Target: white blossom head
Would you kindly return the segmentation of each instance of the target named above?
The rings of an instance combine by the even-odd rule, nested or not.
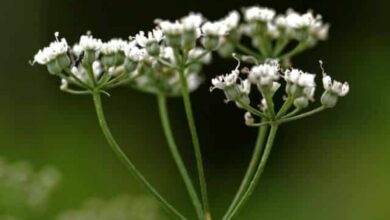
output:
[[[194,30],[199,29],[204,20],[204,19],[202,15],[203,14],[191,12],[190,14],[180,19],[182,25],[184,30]]]
[[[244,11],[244,19],[248,22],[267,22],[271,21],[274,17],[276,13],[274,10],[269,8],[256,6],[251,6],[253,7],[245,8]]]
[[[226,17],[220,20],[220,22],[224,24],[227,31],[232,31],[230,30],[236,29],[238,28],[240,19],[240,14],[236,11],[231,11]]]
[[[163,33],[167,35],[178,35],[183,33],[184,27],[181,23],[177,21],[173,22],[167,21],[160,21],[158,20],[157,22],[159,27],[160,27]]]
[[[148,32],[146,36],[144,31],[140,31],[135,37],[135,40],[139,46],[144,47],[152,43],[159,43],[163,38],[164,37],[162,31],[159,29],[155,29],[153,30]]]
[[[335,94],[340,97],[344,96],[348,94],[350,88],[348,82],[341,83],[341,82],[334,80],[328,75],[324,73],[323,76],[323,80],[322,78],[324,88],[325,90]]]
[[[54,60],[59,56],[65,54],[66,54],[69,49],[69,48],[68,44],[65,38],[59,39],[58,38],[59,34],[57,31],[55,34],[56,40],[49,45],[49,46],[42,49],[38,51],[38,53],[34,56],[34,60],[33,63],[37,63],[43,65],[45,65]]]
[[[315,81],[315,74],[306,73],[301,70],[297,69],[287,69],[284,73],[284,79],[285,79],[287,83],[286,90],[288,94],[294,96],[295,98],[303,96],[310,100],[314,100],[314,94],[316,86]]]
[[[124,51],[127,45],[127,42],[121,39],[111,39],[111,40],[102,44],[101,49],[100,51],[104,54],[109,55],[109,54],[113,54],[117,53],[122,52]]]
[[[235,85],[238,79],[239,73],[240,72],[236,69],[231,72],[231,73],[223,75],[218,76],[212,79],[212,83],[213,87],[211,88],[212,90],[216,88],[223,90],[228,87]]]
[[[101,49],[102,45],[103,44],[101,39],[94,38],[92,35],[82,35],[78,44],[78,45],[81,49],[85,51],[89,50],[93,50],[97,51]]]
[[[261,86],[272,86],[273,82],[279,79],[279,73],[280,67],[278,63],[274,61],[272,61],[264,64],[253,66],[250,71],[249,74],[248,78],[252,84],[258,85]]]
[[[225,23],[218,21],[216,22],[206,22],[206,23],[202,25],[201,29],[203,34],[205,35],[214,36],[223,36],[227,34],[228,28],[227,30],[227,26]]]

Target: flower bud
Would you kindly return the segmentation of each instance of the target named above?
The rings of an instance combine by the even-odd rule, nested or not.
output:
[[[56,75],[60,73],[61,73],[62,69],[61,67],[58,63],[56,59],[55,59],[51,61],[47,64],[47,68],[49,72],[50,73]]]
[[[63,54],[58,56],[57,59],[58,64],[62,69],[69,68],[70,64],[71,64],[71,60],[70,59],[66,53]]]
[[[220,43],[220,41],[219,36],[207,35],[202,38],[202,43],[205,49],[206,49],[210,51],[217,49]]]
[[[321,101],[322,105],[328,108],[332,108],[337,104],[338,100],[338,95],[329,91],[325,91],[321,98]]]
[[[166,35],[166,41],[167,45],[172,47],[175,48],[179,48],[181,46],[181,42],[182,36],[179,34],[168,34],[170,35]]]
[[[113,54],[106,54],[108,55],[103,55],[101,59],[103,64],[107,67],[110,67],[115,65],[115,55]]]
[[[158,56],[160,53],[160,47],[158,43],[156,42],[152,42],[148,44],[147,43],[146,49],[149,55],[150,54],[152,56]]]
[[[302,88],[298,85],[294,83],[295,84],[291,83],[287,83],[286,88],[286,92],[288,95],[293,97],[297,97],[301,96],[302,92]]]
[[[125,70],[128,72],[132,72],[136,70],[138,66],[138,63],[131,60],[127,58],[124,63]]]
[[[226,86],[224,89],[224,92],[228,100],[232,100],[236,101],[237,100],[240,98],[242,93],[241,92],[238,85],[234,84],[230,86]]]
[[[252,125],[255,121],[255,120],[251,113],[250,112],[246,112],[244,116],[246,126],[247,125]]]
[[[302,96],[303,97],[300,97],[294,100],[294,105],[296,108],[301,109],[306,108],[309,104],[309,102],[307,98]]]

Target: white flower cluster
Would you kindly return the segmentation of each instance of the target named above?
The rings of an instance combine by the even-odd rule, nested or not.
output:
[[[46,206],[52,193],[57,187],[60,180],[61,176],[57,170],[51,167],[46,167],[38,171],[33,170],[32,166],[28,163],[23,161],[10,163],[0,158],[0,194],[2,198],[11,198],[13,199],[0,200],[0,210],[2,210],[1,215],[13,215],[16,213],[23,214],[19,212],[24,209],[25,213],[31,212],[40,211],[46,208]],[[16,215],[15,217],[20,217]]]
[[[142,197],[120,196],[109,200],[91,199],[84,203],[83,207],[79,210],[68,211],[64,213],[59,215],[55,220],[116,220],[139,219],[148,220],[165,219],[161,213],[158,205],[154,201],[154,200],[148,197]]]
[[[297,109],[301,109],[305,108],[309,105],[309,101],[314,101],[314,96],[316,88],[315,78],[315,74],[308,73],[298,69],[288,69],[282,70],[279,64],[274,60],[270,60],[263,64],[254,66],[250,70],[244,67],[242,76],[247,76],[247,79],[241,79],[238,67],[229,74],[218,76],[211,80],[213,86],[212,89],[218,89],[223,90],[228,101],[234,101],[241,108],[247,109],[250,104],[249,94],[251,90],[251,85],[255,85],[257,87],[263,98],[260,104],[262,110],[266,110],[271,103],[273,107],[272,98],[282,84],[277,81],[281,78],[285,80],[286,88],[286,92],[289,98],[288,99],[294,104]],[[325,91],[322,96],[321,100],[322,106],[329,108],[335,106],[339,97],[344,96],[349,92],[349,87],[348,83],[341,83],[337,81],[332,81],[330,77],[323,72],[323,82]],[[250,120],[250,115],[246,115],[246,119]],[[264,116],[268,113],[264,112]]]
[[[219,50],[220,54],[226,56],[230,56],[236,49],[244,54],[248,51],[240,51],[241,48],[235,48],[240,43],[241,35],[248,35],[252,40],[252,46],[259,49],[262,56],[266,58],[273,57],[278,58],[282,52],[286,50],[286,46],[296,40],[300,46],[298,49],[302,51],[307,48],[314,46],[318,41],[327,39],[329,29],[329,25],[324,23],[321,15],[314,15],[311,11],[301,14],[291,9],[287,10],[286,14],[277,14],[275,10],[269,8],[257,6],[243,8],[243,22],[239,25],[239,13],[235,11],[230,13],[228,17],[223,20],[226,22],[220,22],[222,29],[227,29],[227,32],[221,32],[224,37],[223,42]]]

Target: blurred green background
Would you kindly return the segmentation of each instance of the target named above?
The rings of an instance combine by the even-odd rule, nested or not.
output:
[[[112,37],[125,37],[153,27],[153,20],[158,17],[173,19],[185,15],[190,11],[198,11],[211,19],[218,19],[234,9],[255,4],[277,8],[278,12],[283,12],[290,7],[302,12],[310,8],[323,15],[324,20],[332,24],[329,40],[295,58],[294,65],[307,71],[319,73],[318,59],[324,60],[327,72],[337,79],[350,81],[351,93],[340,101],[336,108],[321,114],[283,126],[278,134],[274,149],[261,183],[240,219],[299,220],[390,220],[390,117],[389,80],[390,34],[388,27],[390,2],[385,0],[361,1],[351,0],[341,1],[278,0],[258,1],[228,0],[223,1],[199,0],[195,1],[173,0],[136,1],[114,0],[107,1],[85,0],[2,0],[0,6],[0,21],[1,25],[0,44],[3,51],[0,55],[0,156],[12,161],[22,159],[26,160],[37,166],[49,164],[58,168],[63,176],[60,188],[54,193],[46,219],[52,219],[61,211],[80,207],[88,197],[110,198],[122,194],[141,195],[146,193],[126,171],[113,155],[100,132],[90,97],[68,95],[60,91],[57,78],[50,76],[44,68],[27,64],[37,50],[53,40],[53,32],[58,31],[71,42],[75,42],[80,35],[91,29],[96,36],[107,40]],[[160,126],[155,97],[125,88],[112,90],[112,97],[104,100],[108,120],[114,134],[127,153],[162,194],[187,214],[193,211],[183,185],[168,151]],[[222,93],[208,93],[209,83],[205,83],[193,96],[193,104],[202,144],[212,206],[215,216],[221,216],[231,199],[247,166],[256,134],[255,130],[245,126],[242,119],[242,113],[233,106],[224,104]],[[182,153],[195,179],[196,175],[192,150],[184,113],[180,99],[172,99],[169,104],[175,130]],[[216,58],[213,64],[205,68],[207,78],[229,71],[235,66],[234,61]]]

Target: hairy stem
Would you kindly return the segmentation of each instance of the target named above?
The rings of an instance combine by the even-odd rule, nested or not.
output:
[[[203,219],[204,216],[201,203],[194,186],[179,152],[176,144],[174,138],[170,124],[169,116],[167,107],[166,98],[163,94],[158,94],[157,97],[161,122],[168,145],[174,160],[181,175],[186,187],[195,209],[199,219]]]
[[[182,220],[186,220],[186,218],[182,215],[171,205],[160,195],[157,191],[146,179],[137,169],[128,157],[127,157],[114,138],[107,124],[104,113],[101,100],[100,91],[93,91],[93,99],[97,115],[98,120],[101,128],[110,146],[118,158],[136,179],[145,186],[145,187],[158,201],[161,206],[175,219]]]

